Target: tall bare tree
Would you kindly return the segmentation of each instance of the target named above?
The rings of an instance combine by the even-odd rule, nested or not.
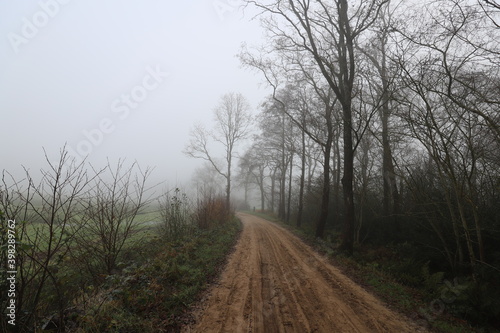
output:
[[[398,8],[399,2],[393,5],[389,0],[387,5],[380,13],[380,18],[371,28],[373,35],[365,41],[365,45],[356,45],[357,49],[369,60],[365,70],[366,80],[374,94],[372,103],[379,104],[379,114],[381,126],[380,137],[382,148],[382,167],[383,189],[383,215],[386,217],[391,217],[395,222],[400,209],[400,202],[396,179],[395,167],[393,161],[392,142],[391,138],[390,127],[393,103],[393,82],[397,74],[397,67],[390,59],[389,53],[390,43],[390,35],[393,31],[393,20],[394,11],[392,8]]]
[[[214,110],[215,122],[215,127],[212,133],[199,125],[194,127],[190,134],[191,138],[189,143],[183,152],[192,158],[199,158],[208,161],[211,165],[226,181],[226,203],[228,208],[230,206],[231,186],[233,158],[235,157],[235,149],[238,143],[247,137],[250,132],[252,120],[249,112],[250,108],[249,104],[243,95],[238,93],[229,93],[222,96],[219,103]],[[223,164],[214,155],[213,148],[209,147],[212,141],[221,146],[224,151]]]

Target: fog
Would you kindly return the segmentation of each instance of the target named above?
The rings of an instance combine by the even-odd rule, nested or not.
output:
[[[241,43],[258,44],[262,33],[256,20],[251,20],[253,13],[241,10],[239,1],[136,1],[126,0],[116,1],[43,0],[39,1],[0,1],[0,77],[1,147],[0,168],[18,174],[22,172],[22,165],[32,170],[37,170],[45,165],[44,149],[53,160],[65,143],[74,157],[81,158],[87,155],[90,163],[100,165],[111,159],[123,158],[131,162],[137,160],[141,166],[156,167],[152,178],[175,184],[188,182],[194,170],[201,165],[201,161],[188,158],[181,152],[189,139],[190,128],[197,122],[208,123],[212,120],[212,111],[222,94],[232,91],[240,92],[249,100],[255,114],[259,103],[267,93],[259,84],[261,78],[241,68],[237,57]]]

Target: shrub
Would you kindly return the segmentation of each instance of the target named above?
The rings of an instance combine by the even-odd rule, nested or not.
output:
[[[195,220],[198,227],[202,229],[209,229],[217,225],[225,224],[230,221],[233,215],[231,208],[227,206],[225,198],[221,196],[215,196],[209,195],[202,199],[198,202],[195,214]]]
[[[161,220],[160,229],[161,234],[168,240],[173,240],[190,232],[193,225],[193,210],[192,205],[185,193],[181,193],[180,188],[176,188],[172,196],[166,194],[159,199],[160,213]]]

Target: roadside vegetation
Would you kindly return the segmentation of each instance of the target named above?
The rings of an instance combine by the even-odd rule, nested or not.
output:
[[[218,274],[223,266],[227,255],[234,245],[236,237],[240,229],[239,221],[229,216],[223,221],[219,221],[210,228],[193,228],[192,232],[180,234],[175,238],[170,238],[166,241],[154,241],[145,245],[154,249],[155,255],[149,256],[145,260],[133,262],[118,274],[108,275],[100,289],[84,300],[74,312],[76,327],[72,332],[178,332],[182,326],[191,324],[194,320],[191,313],[191,308],[199,299],[202,293]]]
[[[236,238],[240,224],[226,204],[226,199],[207,192],[194,201],[177,188],[157,196],[155,186],[149,185],[148,180],[151,170],[141,168],[137,163],[127,164],[123,160],[113,164],[109,161],[101,170],[83,163],[77,164],[68,157],[66,150],[62,149],[58,162],[52,163],[47,156],[47,168],[41,171],[41,178],[26,171],[25,179],[17,180],[4,170],[0,186],[1,238],[0,256],[5,264],[10,253],[15,256],[15,265],[11,267],[4,265],[0,268],[1,305],[0,332],[29,332],[38,331],[69,332],[146,332],[177,331],[182,324],[189,321],[189,307],[217,274]],[[7,316],[11,300],[15,300],[15,326],[7,323],[11,318]],[[10,285],[8,271],[15,271],[15,294],[6,293]],[[15,220],[15,238],[9,242],[8,220]],[[15,244],[15,251],[8,247]]]

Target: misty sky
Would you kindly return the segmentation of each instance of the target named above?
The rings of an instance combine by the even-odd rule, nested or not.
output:
[[[125,158],[131,162],[136,160],[143,166],[155,166],[155,178],[169,181],[187,183],[194,169],[202,163],[182,155],[190,129],[195,122],[208,123],[212,120],[212,111],[222,94],[232,91],[240,92],[249,100],[255,114],[258,105],[267,93],[264,87],[259,87],[261,79],[253,73],[241,68],[237,57],[241,43],[258,44],[262,34],[257,21],[251,21],[252,13],[238,9],[240,2],[233,0],[195,0],[181,1],[147,0],[138,1],[126,0],[99,1],[95,0],[71,0],[12,1],[0,0],[0,78],[1,146],[0,169],[6,169],[17,175],[23,165],[37,171],[43,164],[43,146],[51,156],[57,156],[59,149],[66,143],[77,156],[90,151],[88,159],[92,164],[103,164],[107,156],[112,159]]]

